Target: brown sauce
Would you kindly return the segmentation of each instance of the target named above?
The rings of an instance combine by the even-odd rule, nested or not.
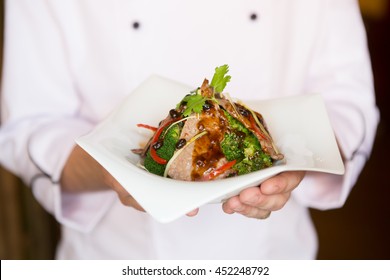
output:
[[[193,165],[191,176],[192,180],[200,180],[205,172],[215,168],[220,159],[224,157],[220,147],[220,143],[223,139],[225,131],[226,131],[228,122],[223,113],[213,107],[209,110],[203,112],[200,117],[201,118],[197,125],[200,132],[206,130],[208,133],[195,141],[194,149],[192,157],[192,167]]]

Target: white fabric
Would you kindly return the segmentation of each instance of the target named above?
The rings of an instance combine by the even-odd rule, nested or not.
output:
[[[33,193],[40,202],[63,225],[62,238],[58,251],[58,258],[73,259],[306,259],[315,258],[317,247],[316,235],[306,207],[326,209],[342,206],[355,182],[370,152],[378,120],[373,91],[372,77],[364,30],[357,3],[353,0],[257,0],[211,0],[172,0],[158,1],[136,0],[101,0],[33,1],[13,0],[6,3],[4,71],[2,85],[2,124],[0,132],[0,163],[23,178],[33,189]],[[100,121],[139,84],[151,74],[155,73],[196,87],[206,78],[212,75],[215,67],[226,63],[230,65],[232,81],[227,87],[231,95],[242,99],[267,98],[297,94],[319,93],[323,95],[338,140],[347,160],[345,176],[309,173],[285,207],[264,221],[224,214],[220,205],[205,205],[196,218],[185,217],[168,224],[159,224],[146,214],[121,205],[113,191],[66,195],[62,194],[58,181],[63,166],[77,136],[84,134]],[[156,102],[165,95],[161,91],[152,102]],[[252,14],[258,15],[255,20],[250,19]],[[138,28],[132,27],[135,22],[139,24]]]

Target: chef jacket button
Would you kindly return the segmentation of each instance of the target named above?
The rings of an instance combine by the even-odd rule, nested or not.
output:
[[[132,28],[135,29],[139,29],[140,27],[140,23],[138,21],[134,21],[132,24]]]
[[[250,14],[250,18],[252,21],[256,21],[258,19],[258,15],[256,13],[252,13]]]

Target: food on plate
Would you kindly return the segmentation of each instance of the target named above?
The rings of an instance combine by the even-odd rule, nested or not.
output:
[[[261,114],[253,110],[243,103],[233,101],[229,94],[222,92],[231,78],[227,73],[229,69],[228,64],[215,68],[215,73],[210,83],[206,78],[200,87],[186,95],[168,114],[156,127],[144,124],[137,125],[155,132],[143,149],[134,149],[133,152],[139,154],[142,159],[140,163],[145,169],[154,174],[179,180],[192,181],[207,181],[246,174],[272,166],[275,161],[283,159],[283,155],[278,150],[274,143]]]

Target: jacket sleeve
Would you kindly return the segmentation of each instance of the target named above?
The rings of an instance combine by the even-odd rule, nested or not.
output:
[[[304,180],[294,194],[295,198],[307,206],[321,209],[325,209],[341,207],[347,198],[371,152],[379,117],[378,111],[376,106],[371,67],[366,39],[365,30],[357,1],[353,0],[329,0],[323,13],[324,18],[321,29],[318,34],[318,39],[309,72],[306,88],[306,92],[320,92],[324,97],[331,122],[340,148],[344,157],[345,175],[341,176],[315,173],[308,173]]]
[[[47,211],[54,215],[59,222],[83,231],[91,229],[111,204],[115,196],[113,192],[109,191],[98,192],[89,194],[68,194],[62,193],[59,183],[62,169],[74,145],[74,139],[90,130],[94,123],[78,115],[78,109],[82,104],[82,98],[73,82],[71,69],[69,65],[67,49],[61,33],[61,28],[58,24],[48,1],[7,1],[5,8],[5,38],[1,101],[1,111],[2,123],[0,129],[0,162],[3,166],[23,179],[26,184],[31,187],[34,195]]]

